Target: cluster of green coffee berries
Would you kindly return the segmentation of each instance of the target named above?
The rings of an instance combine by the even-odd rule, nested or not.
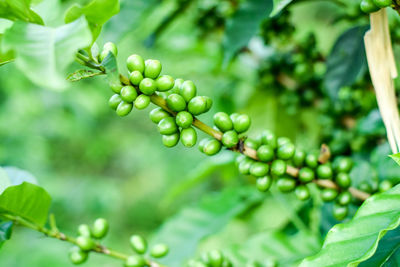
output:
[[[130,244],[132,248],[136,254],[129,256],[126,260],[124,266],[127,267],[145,267],[150,266],[149,261],[143,256],[147,253],[148,247],[147,242],[142,236],[136,235],[130,236]],[[167,245],[161,243],[153,245],[149,253],[151,257],[156,259],[165,257],[169,253],[169,249]]]
[[[211,0],[207,1],[197,1],[197,10],[195,19],[195,23],[201,31],[201,33],[205,35],[224,27],[227,19],[233,15],[236,11],[239,4],[237,0]]]
[[[388,7],[392,5],[392,0],[362,0],[360,4],[360,7],[363,12],[368,13],[372,13],[377,11],[382,8]]]
[[[200,259],[193,259],[188,261],[186,265],[188,267],[231,267],[233,266],[229,259],[225,256],[224,256],[222,252],[218,250],[213,250],[203,254]]]
[[[87,260],[89,252],[96,248],[99,244],[95,241],[105,237],[109,229],[108,221],[102,218],[97,218],[94,223],[92,227],[86,224],[79,225],[78,230],[78,236],[75,241],[76,246],[73,247],[70,252],[69,257],[72,263],[79,264],[83,263]]]

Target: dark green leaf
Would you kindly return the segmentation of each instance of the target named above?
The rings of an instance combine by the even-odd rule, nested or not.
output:
[[[294,0],[273,0],[273,10],[271,14],[271,16],[273,16],[277,14],[293,1]]]
[[[227,21],[227,24],[223,44],[225,53],[224,58],[224,62],[226,63],[241,49],[246,46],[252,37],[258,32],[259,26],[263,19],[267,17],[270,13],[272,9],[272,0],[249,0],[244,2],[240,5],[239,10],[235,13],[233,17]]]
[[[66,12],[64,19],[66,23],[72,22],[73,21],[84,15],[89,24],[92,34],[92,41],[94,42],[97,38],[101,31],[103,24],[107,22],[111,17],[118,13],[120,9],[118,0],[92,0],[91,2],[84,6],[77,4],[72,5]]]
[[[395,154],[389,156],[392,158],[399,166],[400,164],[400,153]]]
[[[380,180],[387,180],[385,179],[391,180],[393,184],[397,184],[400,180],[400,170],[398,165],[388,156],[392,153],[390,147],[388,143],[385,143],[378,146],[372,151],[371,156],[370,162],[376,171]]]
[[[360,134],[365,135],[384,135],[385,133],[385,129],[380,113],[378,109],[372,109],[368,115],[358,120],[357,125],[357,130]]]
[[[67,80],[73,82],[78,81],[83,79],[92,77],[94,76],[104,74],[101,72],[97,72],[90,70],[84,69],[80,69],[82,70],[78,70],[72,73],[67,76]]]
[[[351,85],[366,66],[366,60],[363,36],[369,26],[357,26],[348,30],[341,35],[335,43],[334,46],[327,59],[327,71],[324,80],[324,85],[327,91],[327,94],[333,99],[337,98],[338,91],[342,86]]]
[[[172,218],[165,222],[154,238],[153,243],[160,242],[166,243],[171,247],[170,252],[167,257],[160,261],[163,263],[172,266],[179,266],[190,256],[194,253],[200,240],[220,230],[229,222],[247,209],[261,202],[264,197],[252,188],[245,187],[241,188],[228,189],[220,193],[210,195],[201,200],[199,204],[191,207],[185,208]]]
[[[8,221],[9,222],[2,222],[0,219],[0,248],[1,248],[5,241],[10,239],[11,238],[13,223]]]
[[[41,86],[55,89],[59,89],[66,86],[66,82],[64,78],[64,69],[74,61],[75,55],[78,49],[86,47],[91,44],[91,36],[86,21],[82,18],[71,23],[55,28],[46,27],[19,21],[15,22],[13,26],[5,32],[3,43],[3,49],[15,51],[17,57],[15,61],[18,68],[30,79],[35,83]]]
[[[46,222],[51,201],[49,194],[42,188],[36,185],[31,184],[26,182],[21,183],[23,184],[8,187],[0,196],[0,215],[9,214],[15,215],[27,220],[40,226],[43,226]]]
[[[30,8],[30,2],[32,1],[26,0],[0,0],[0,18],[3,18],[14,21],[16,20],[20,20],[32,23],[39,24],[43,25],[43,21],[41,17],[31,9]]]
[[[352,220],[346,223],[335,225],[329,232],[319,253],[306,259],[302,262],[301,266],[316,266],[320,267],[329,266],[356,266],[360,263],[372,257],[376,251],[380,241],[387,232],[396,229],[400,223],[400,185],[399,185],[384,193],[375,195],[366,200],[361,206]]]

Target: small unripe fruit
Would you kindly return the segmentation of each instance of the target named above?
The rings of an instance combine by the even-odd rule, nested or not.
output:
[[[134,106],[138,109],[140,110],[144,109],[149,106],[150,102],[150,97],[142,94],[138,96],[134,102]]]
[[[138,235],[134,235],[130,237],[130,244],[133,250],[138,253],[140,254],[144,254],[146,252],[147,248],[147,244],[146,240],[142,237]]]
[[[277,143],[278,147],[282,146],[286,144],[291,143],[291,140],[289,138],[285,137],[280,137],[277,139]]]
[[[169,108],[174,111],[177,112],[185,110],[186,107],[186,103],[182,96],[178,94],[172,94],[167,97],[166,101]]]
[[[379,7],[375,5],[373,0],[362,0],[360,6],[361,10],[365,13],[371,13],[375,12],[379,10]]]
[[[196,130],[192,127],[184,129],[182,129],[180,136],[181,141],[184,146],[187,147],[192,147],[196,144],[197,140],[197,134]]]
[[[254,162],[251,166],[250,170],[250,174],[254,176],[259,177],[265,176],[268,174],[269,170],[269,165],[266,163],[258,162]]]
[[[218,140],[214,139],[211,139],[204,145],[203,152],[208,155],[214,155],[218,153],[221,149],[221,144]]]
[[[156,79],[159,75],[161,72],[162,66],[159,60],[155,60],[149,59],[150,60],[146,60],[145,63],[144,76],[152,79]]]
[[[348,212],[348,206],[343,206],[336,204],[333,207],[333,216],[338,220],[342,220],[347,216]]]
[[[351,184],[351,179],[349,175],[349,174],[341,172],[339,173],[338,173],[335,179],[338,185],[343,188],[348,188]]]
[[[296,186],[296,182],[294,179],[287,177],[282,177],[277,180],[277,188],[282,192],[290,192],[294,190]]]
[[[333,200],[337,197],[338,193],[337,190],[329,188],[324,188],[326,189],[322,189],[321,193],[321,197],[323,201],[328,202]]]
[[[209,266],[214,267],[220,267],[222,265],[224,257],[223,256],[221,252],[217,250],[213,250],[209,252],[207,256],[208,256],[208,258]]]
[[[90,237],[84,236],[78,236],[76,240],[76,244],[80,247],[79,248],[85,251],[87,251],[93,249],[95,247],[95,243]]]
[[[350,204],[350,203],[352,199],[352,195],[347,191],[343,191],[345,192],[340,193],[337,198],[337,203],[343,206]]]
[[[189,101],[188,106],[188,111],[195,116],[204,113],[207,108],[207,106],[206,99],[202,96],[196,96]]]
[[[319,179],[332,179],[333,173],[331,166],[330,166],[327,164],[321,164],[323,165],[319,165],[317,169],[317,175]]]
[[[171,76],[167,75],[163,75],[159,77],[158,77],[156,81],[157,89],[159,91],[164,92],[169,90],[173,88],[175,81]]]
[[[84,236],[89,237],[91,236],[91,232],[90,227],[86,224],[82,224],[78,226],[78,233],[80,236]]]
[[[239,172],[245,175],[250,174],[250,169],[252,165],[255,162],[249,158],[244,159],[241,163],[240,163],[238,168]]]
[[[126,101],[121,101],[116,110],[117,115],[121,117],[128,115],[131,112],[133,105],[132,103],[124,102]]]
[[[204,151],[204,147],[206,143],[210,140],[212,140],[212,138],[203,138],[199,143],[198,147],[199,151],[203,153]]]
[[[129,103],[133,102],[136,98],[137,96],[137,92],[135,88],[131,86],[124,86],[121,90],[121,97],[125,102],[129,102]]]
[[[301,182],[308,183],[314,180],[315,176],[314,171],[311,169],[307,167],[304,167],[300,169],[299,174],[299,179]]]
[[[349,158],[342,158],[338,161],[337,168],[337,172],[341,172],[346,173],[350,172],[353,166],[353,161]]]
[[[167,117],[170,117],[170,114],[166,111],[159,107],[158,107],[154,109],[148,114],[151,120],[151,121],[158,124],[161,120]]]
[[[263,131],[261,135],[261,139],[263,144],[268,145],[272,148],[274,149],[277,148],[278,144],[277,143],[277,137],[270,131],[266,130],[264,131]]]
[[[162,141],[165,146],[170,148],[175,146],[177,145],[179,141],[180,135],[179,133],[173,133],[175,134],[167,135],[162,135]]]
[[[251,138],[247,138],[244,143],[244,145],[255,150],[257,150],[260,146],[260,144],[255,140]]]
[[[300,200],[304,201],[309,199],[310,197],[310,192],[306,185],[300,185],[296,187],[295,192],[296,197]]]
[[[216,127],[223,132],[230,131],[228,130],[232,130],[233,126],[233,125],[232,121],[227,113],[223,112],[217,112],[213,117],[214,123]]]
[[[363,182],[359,184],[359,188],[360,190],[368,193],[372,193],[373,191],[373,189],[371,185],[367,182]]]
[[[243,114],[236,117],[236,118],[233,122],[233,126],[235,131],[239,133],[241,133],[246,132],[249,128],[251,124],[251,121],[249,116],[245,114]]]
[[[296,149],[295,153],[292,160],[293,160],[293,164],[297,167],[301,167],[303,165],[306,155],[306,154],[303,150],[299,149]]]
[[[262,192],[264,192],[268,190],[271,187],[272,183],[272,177],[267,175],[263,177],[259,177],[256,182],[257,189]]]
[[[180,94],[180,88],[184,82],[184,80],[180,78],[176,79],[175,80],[174,85],[172,89],[171,88],[171,93]]]
[[[176,122],[178,126],[183,128],[187,128],[191,126],[193,122],[193,118],[192,114],[186,111],[180,111],[176,116]]]
[[[380,182],[379,185],[379,192],[384,192],[392,188],[393,186],[392,182],[389,180],[384,180]]]
[[[184,81],[182,85],[180,87],[180,94],[184,99],[187,103],[188,102],[193,98],[196,96],[197,90],[195,85],[192,81],[188,80],[186,81]]]
[[[233,131],[228,131],[223,134],[222,138],[221,142],[222,140],[223,145],[227,147],[227,148],[231,148],[236,146],[238,144],[239,140],[238,134],[235,131],[231,130]]]
[[[104,237],[107,233],[109,228],[109,224],[107,220],[103,218],[99,218],[95,220],[92,230],[92,236],[99,239]]]
[[[130,55],[127,59],[127,67],[129,71],[129,72],[138,71],[141,73],[143,73],[145,68],[145,64],[144,60],[141,56],[134,54],[132,55]]]
[[[150,255],[155,258],[161,258],[167,255],[169,251],[169,249],[167,245],[163,244],[157,244],[153,246],[150,252]]]
[[[373,2],[376,6],[380,8],[384,8],[390,6],[392,4],[392,0],[373,0]]]
[[[109,100],[109,105],[112,109],[116,110],[118,106],[122,101],[122,99],[120,95],[118,94],[114,94]]]
[[[136,70],[132,72],[129,75],[129,79],[132,84],[138,86],[144,78],[142,73],[139,71]]]
[[[73,246],[75,247],[72,247],[69,253],[69,259],[70,259],[72,263],[77,265],[86,262],[86,261],[88,257],[88,253],[84,251],[82,251],[79,247]]]
[[[274,158],[274,152],[273,148],[268,145],[261,145],[257,150],[257,157],[258,157],[260,161],[267,162],[272,161]]]
[[[146,266],[146,261],[142,256],[138,255],[132,255],[128,257],[124,264],[124,267],[142,267]]]
[[[144,94],[149,96],[155,93],[155,92],[157,88],[156,82],[152,79],[148,78],[145,78],[140,82],[139,87],[140,91]]]
[[[295,147],[294,145],[290,143],[287,143],[283,145],[278,147],[277,153],[277,157],[281,159],[286,160],[291,159],[294,155],[295,151]]]
[[[314,154],[308,154],[306,157],[305,162],[307,166],[314,169],[315,168],[318,166],[318,157]]]
[[[113,89],[111,90],[117,94],[119,94],[123,86],[119,83],[112,83],[114,84],[110,84],[110,88]]]
[[[279,177],[280,176],[284,175],[286,172],[286,162],[278,159],[279,160],[274,160],[271,165],[271,173],[274,175]]]
[[[114,56],[117,56],[118,52],[117,48],[115,44],[111,42],[108,42],[104,44],[103,49],[99,56],[100,61],[103,61],[106,56],[111,52]]]
[[[163,135],[170,135],[176,133],[178,130],[175,120],[173,117],[169,117],[162,119],[158,124],[158,131]]]
[[[210,97],[206,96],[203,96],[204,100],[205,98],[206,104],[206,108],[204,112],[208,112],[211,108],[213,103],[213,101]]]

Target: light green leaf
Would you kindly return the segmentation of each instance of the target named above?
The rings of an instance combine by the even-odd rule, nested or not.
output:
[[[5,241],[10,239],[11,238],[13,223],[9,221],[5,222],[4,222],[0,220],[0,248],[1,248]]]
[[[379,243],[387,232],[397,228],[400,223],[400,185],[399,185],[384,193],[375,195],[366,200],[361,206],[352,220],[346,223],[336,225],[329,231],[320,252],[314,256],[307,258],[300,265],[304,267],[315,266],[321,267],[328,266],[332,267],[337,266],[356,266],[360,263],[372,257],[376,251]]]
[[[0,18],[4,18],[13,21],[20,20],[32,23],[43,25],[43,21],[40,16],[31,9],[30,10],[30,5],[31,1],[27,0],[0,0]]]
[[[92,39],[94,43],[101,31],[103,24],[107,22],[114,15],[119,13],[120,8],[118,0],[93,0],[83,7],[78,4],[74,4],[66,11],[64,19],[66,23],[72,22],[73,21],[84,15],[89,24],[92,34]]]
[[[399,166],[400,164],[400,153],[395,154],[389,156],[392,158]]]
[[[65,69],[74,61],[75,55],[78,49],[89,46],[91,42],[91,35],[86,21],[82,18],[71,23],[55,28],[41,26],[18,21],[9,29],[5,33],[2,46],[6,50],[14,50],[17,56],[15,61],[18,68],[30,79],[38,85],[54,89],[60,89],[66,87],[66,82],[64,76]]]
[[[72,73],[67,76],[67,80],[73,82],[78,81],[83,79],[88,78],[95,76],[105,74],[101,72],[96,72],[91,70],[85,69],[80,69],[82,70],[78,70]]]
[[[225,53],[224,58],[224,62],[226,63],[241,49],[246,46],[252,37],[258,32],[260,24],[264,18],[268,17],[272,9],[272,0],[249,0],[244,2],[240,6],[238,10],[231,19],[228,19],[223,42],[223,45]]]
[[[273,0],[273,10],[270,16],[275,16],[277,14],[293,1],[294,0]]]
[[[242,213],[249,208],[262,202],[263,196],[253,188],[246,187],[238,188],[228,189],[220,193],[209,195],[202,199],[199,204],[194,206],[185,208],[176,215],[164,223],[154,238],[152,243],[161,242],[168,244],[170,248],[170,253],[160,261],[169,266],[180,266],[189,257],[194,253],[200,240],[220,230],[226,225],[235,217]]]
[[[50,207],[51,199],[48,193],[42,188],[36,185],[31,184],[26,182],[21,183],[23,184],[8,187],[0,196],[0,216],[6,214],[11,214],[20,217],[38,225],[42,226],[47,222],[48,212]]]
[[[365,68],[366,64],[366,58],[363,37],[369,26],[362,25],[354,27],[348,30],[341,35],[335,43],[334,46],[327,59],[327,71],[324,80],[324,85],[330,98],[335,100],[337,97],[338,91],[342,86],[351,85]]]
[[[101,67],[102,65],[105,69],[105,70],[109,84],[120,84],[120,79],[118,69],[117,61],[113,53],[109,52],[108,54],[101,63]]]

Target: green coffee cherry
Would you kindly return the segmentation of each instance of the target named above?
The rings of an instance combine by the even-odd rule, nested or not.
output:
[[[130,55],[127,59],[127,67],[130,73],[131,72],[138,71],[141,73],[143,73],[145,68],[145,64],[144,60],[141,56],[134,54],[132,55]]]
[[[75,246],[73,247],[72,247],[69,253],[69,258],[73,264],[77,264],[76,265],[84,263],[88,258],[88,253],[84,251],[82,251],[79,247]]]
[[[337,172],[340,172],[349,173],[353,166],[353,161],[349,158],[341,158],[338,162],[337,169],[336,167]]]
[[[115,44],[111,42],[108,42],[104,44],[103,49],[99,56],[100,61],[103,61],[104,59],[108,54],[110,52],[116,56],[117,56],[118,52],[117,48]]]
[[[125,267],[143,267],[147,265],[146,261],[142,256],[138,255],[132,255],[128,257],[124,264]]]
[[[233,125],[232,121],[227,113],[223,112],[217,112],[213,117],[214,123],[217,128],[223,132],[225,132],[233,129]]]
[[[373,0],[373,2],[376,6],[380,8],[384,8],[390,6],[392,4],[392,0]]]
[[[121,89],[121,93],[120,93],[122,100],[129,103],[133,102],[136,98],[137,96],[137,92],[135,88],[131,86],[125,86]]]
[[[118,106],[122,101],[122,99],[120,95],[118,94],[114,94],[109,100],[109,105],[112,109],[116,110]]]
[[[228,147],[226,148],[231,148],[236,146],[238,144],[239,140],[238,134],[234,131],[232,130],[224,133],[221,140],[224,146]]]
[[[180,136],[181,141],[184,146],[187,147],[192,147],[196,144],[197,140],[197,134],[196,130],[192,127],[188,127],[190,128],[182,129]]]
[[[184,99],[181,95],[177,94],[172,94],[168,96],[166,100],[168,107],[172,110],[176,112],[182,111],[186,109],[186,103]]]
[[[284,193],[290,192],[294,190],[296,186],[296,181],[293,179],[289,177],[282,177],[277,180],[277,188],[282,192],[286,192]]]
[[[79,248],[85,251],[87,251],[93,249],[95,247],[95,243],[90,237],[84,236],[78,236],[76,240],[76,244],[80,247]]]
[[[149,106],[150,102],[150,97],[142,94],[138,96],[134,102],[134,106],[138,109],[140,110],[144,109]]]
[[[176,116],[176,123],[179,127],[186,128],[190,127],[191,126],[193,122],[193,118],[192,114],[186,111],[180,111]]]
[[[277,141],[277,137],[271,131],[267,130],[266,130],[262,132],[261,136],[261,140],[263,144],[268,145],[272,148],[275,149],[276,149],[278,145]]]
[[[252,165],[255,162],[251,159],[246,157],[246,159],[245,159],[240,163],[238,168],[239,172],[245,175],[250,174],[250,169]]]
[[[368,193],[372,193],[373,191],[373,189],[371,185],[367,182],[363,182],[359,184],[359,189],[363,191]]]
[[[170,148],[175,146],[177,145],[179,141],[180,135],[179,133],[173,133],[175,134],[167,135],[162,135],[162,141],[165,146]]]
[[[307,167],[304,167],[300,169],[299,174],[299,180],[304,183],[308,183],[314,180],[315,176],[314,171],[311,169]]]
[[[140,82],[139,87],[140,91],[144,94],[149,96],[154,94],[157,89],[157,86],[155,80],[149,78],[145,78]]]
[[[158,77],[161,72],[162,66],[159,60],[155,60],[149,59],[145,61],[145,63],[144,76],[152,79],[156,79]]]
[[[306,154],[303,150],[299,149],[296,149],[295,153],[292,160],[293,160],[293,164],[297,167],[299,167],[303,166],[305,160]]]
[[[277,143],[278,147],[280,147],[286,144],[291,143],[291,140],[289,138],[285,137],[280,137],[277,139]]]
[[[244,114],[237,116],[233,122],[233,126],[235,131],[239,133],[241,133],[246,132],[249,128],[251,124],[251,120],[249,116],[245,114]]]
[[[393,185],[391,181],[389,180],[384,180],[380,182],[378,188],[379,192],[383,192],[387,191],[393,187]]]
[[[344,188],[348,188],[351,184],[351,179],[349,175],[349,174],[341,172],[339,173],[338,173],[335,179],[337,184],[341,187]]]
[[[167,245],[163,244],[157,244],[153,246],[150,252],[150,255],[155,258],[161,258],[167,255],[169,251],[169,249]]]
[[[172,77],[168,75],[163,75],[159,77],[158,77],[156,81],[157,89],[158,91],[163,92],[168,91],[174,87],[175,80]]]
[[[171,93],[180,94],[180,88],[184,82],[184,80],[180,78],[176,79],[175,78],[175,82],[173,88],[171,89]]]
[[[257,150],[257,157],[258,157],[260,161],[267,162],[269,162],[273,160],[274,158],[274,151],[272,147],[268,145],[261,145]]]
[[[267,176],[257,178],[256,185],[257,189],[262,192],[264,192],[266,191],[271,187],[272,183],[272,177],[268,175],[265,175]]]
[[[184,81],[182,85],[180,87],[180,94],[184,99],[187,103],[193,98],[196,96],[197,92],[196,86],[195,85],[192,81],[188,80],[186,81]]]
[[[310,197],[310,192],[307,186],[303,185],[300,185],[296,187],[295,192],[296,197],[300,200],[304,201],[309,199]]]
[[[271,165],[271,173],[276,176],[283,176],[286,172],[286,162],[282,160],[278,159],[279,160],[274,160]]]
[[[86,224],[82,224],[78,226],[78,233],[80,236],[84,236],[89,237],[91,236],[91,232],[90,227]]]
[[[365,13],[371,13],[375,12],[379,10],[379,7],[375,5],[373,0],[362,0],[360,5],[360,9]]]
[[[348,206],[343,206],[336,204],[333,207],[333,216],[338,220],[342,220],[347,216],[348,212]]]
[[[230,116],[230,117],[232,121],[232,122],[239,116],[241,115],[237,113],[232,113]]]
[[[268,174],[269,170],[269,165],[266,163],[259,162],[255,162],[251,165],[250,170],[250,174],[254,176],[259,177],[265,176]]]
[[[207,99],[202,96],[196,96],[189,101],[188,106],[188,111],[192,114],[196,116],[201,114],[205,112],[207,108]]]
[[[212,140],[212,138],[203,138],[199,143],[198,148],[200,152],[204,153],[204,147],[206,143],[210,140]]]
[[[319,179],[332,179],[333,173],[331,166],[327,164],[322,164],[317,167],[317,175]]]
[[[214,267],[220,267],[222,265],[224,257],[223,256],[221,252],[217,250],[213,250],[209,252],[207,256],[208,256],[208,260],[209,266]]]
[[[249,138],[248,138],[244,141],[244,145],[255,150],[257,150],[260,146],[260,145],[256,140]]]
[[[162,119],[158,124],[158,131],[163,135],[170,135],[176,133],[178,130],[175,120],[173,117],[169,117]]]
[[[314,169],[315,168],[318,166],[318,157],[314,154],[308,154],[305,159],[305,162],[307,166]]]
[[[146,240],[142,237],[138,235],[134,235],[130,237],[130,244],[133,250],[138,253],[140,254],[144,254],[146,252],[147,248],[147,244]]]
[[[295,150],[295,146],[291,143],[287,143],[280,146],[278,148],[277,153],[277,157],[281,159],[286,160],[290,159],[294,156]]]
[[[123,86],[119,83],[113,84],[115,83],[111,84],[110,85],[110,89],[111,87],[112,91],[118,94],[119,94]]]
[[[133,105],[132,103],[124,102],[126,101],[121,101],[116,110],[117,115],[121,117],[126,116],[131,112]]]
[[[203,150],[204,153],[211,156],[217,154],[221,149],[221,144],[218,140],[214,139],[212,139],[205,143]]]
[[[136,70],[132,72],[129,75],[129,79],[132,84],[138,86],[144,78],[142,73],[140,71]]]
[[[96,219],[93,225],[92,231],[92,236],[99,239],[104,237],[107,233],[109,228],[109,224],[107,220],[103,218],[100,218]]]
[[[204,100],[205,98],[206,104],[206,108],[204,112],[207,112],[211,109],[213,102],[211,98],[207,96],[203,96]]]
[[[337,203],[343,206],[350,204],[350,203],[352,199],[352,195],[347,191],[343,191],[345,192],[340,193],[337,198]]]
[[[338,193],[337,190],[330,188],[325,188],[321,190],[321,197],[323,201],[328,202],[333,200],[337,197]]]
[[[167,117],[170,117],[169,113],[161,108],[160,107],[156,107],[158,108],[153,109],[149,114],[151,121],[158,124],[161,120]]]

